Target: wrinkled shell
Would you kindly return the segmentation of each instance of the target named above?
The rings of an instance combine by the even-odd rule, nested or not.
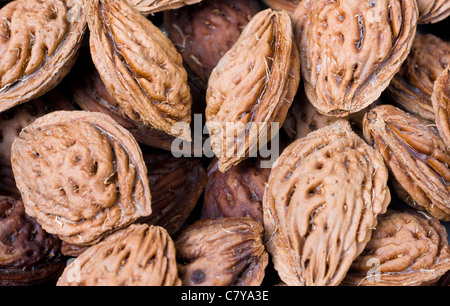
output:
[[[41,97],[20,105],[18,105],[0,114],[0,194],[20,197],[20,193],[16,186],[11,166],[11,146],[14,140],[19,134],[21,130],[42,115],[58,110],[74,110],[73,105],[62,94],[59,90],[55,89]]]
[[[198,221],[183,230],[175,241],[179,274],[184,286],[257,286],[261,285],[268,262],[268,255],[262,242],[263,228],[260,223],[250,218],[240,217]]]
[[[88,23],[90,31],[90,48],[93,61],[108,91],[121,107],[128,117],[143,124],[165,132],[170,135],[190,139],[189,123],[191,119],[191,109],[192,99],[187,80],[187,74],[182,64],[182,58],[172,43],[163,33],[146,18],[134,10],[123,0],[102,0],[90,2],[88,13]]]
[[[204,0],[200,5],[188,6],[178,10],[167,11],[164,15],[164,25],[169,37],[173,42],[182,55],[184,61],[195,74],[206,84],[212,71],[226,52],[232,47],[239,37],[244,27],[246,26],[253,16],[261,10],[260,4],[255,0],[223,0],[219,1],[215,0]]]
[[[177,269],[174,243],[166,231],[161,227],[136,224],[112,234],[103,241],[89,248],[67,266],[57,283],[57,286],[171,286],[182,285],[177,273]]]
[[[413,42],[416,30],[418,11],[416,1],[412,0],[354,1],[350,0],[336,1],[319,0],[315,1],[305,1],[300,4],[293,17],[296,30],[296,39],[298,44],[301,58],[301,69],[307,95],[312,104],[323,114],[341,117],[361,110],[377,100],[392,78],[399,69],[409,52]]]
[[[266,246],[273,259],[274,265],[282,281],[288,285],[325,286],[339,285],[353,261],[363,250],[377,223],[377,216],[385,212],[390,201],[390,192],[387,186],[388,172],[379,153],[368,145],[352,131],[348,122],[341,120],[332,125],[325,127],[291,143],[283,152],[272,169],[263,200],[265,236]]]
[[[263,0],[263,2],[267,4],[270,7],[275,10],[285,10],[289,15],[293,15],[297,7],[302,0]]]
[[[394,104],[407,111],[418,115],[426,119],[433,120],[435,119],[431,98],[433,91],[434,82],[450,62],[450,43],[447,42],[432,34],[422,34],[418,32],[415,39],[410,53],[398,72],[392,80],[389,87],[388,86],[387,91]]]
[[[25,128],[14,142],[12,146],[11,160],[15,178],[23,199],[27,213],[38,221],[47,232],[56,234],[64,241],[76,244],[92,244],[111,232],[128,225],[140,217],[151,214],[151,197],[147,177],[147,170],[142,158],[142,154],[138,145],[131,134],[106,115],[99,113],[80,111],[57,111],[41,117]]]
[[[144,15],[148,15],[163,11],[176,9],[184,6],[193,4],[201,2],[203,0],[127,0],[128,3],[137,11]]]
[[[442,72],[435,82],[432,97],[433,108],[435,113],[435,119],[436,125],[443,140],[447,145],[450,149],[450,66]]]
[[[149,186],[152,192],[152,214],[148,216],[140,218],[133,223],[144,223],[163,227],[171,236],[175,235],[182,227],[190,216],[197,204],[207,182],[207,175],[202,165],[198,159],[181,157],[177,158],[172,156],[171,153],[150,148],[144,148],[143,154],[144,162],[149,170],[148,175]],[[67,256],[78,256],[88,247],[84,246],[75,245],[63,242],[62,247],[62,253]]]
[[[450,250],[447,239],[446,229],[440,224],[438,220],[424,213],[420,213],[412,210],[404,211],[389,210],[386,214],[379,217],[379,222],[371,238],[362,254],[353,262],[351,268],[342,284],[350,285],[373,286],[417,286],[429,284],[437,280],[450,269]]]
[[[37,222],[26,214],[23,203],[18,199],[12,197],[0,196],[0,286],[11,285],[29,285],[41,282],[53,280],[58,277],[65,267],[65,264],[60,255],[60,250],[61,242],[56,236],[46,233]]]
[[[17,189],[15,180],[13,172],[11,167],[5,166],[0,166],[0,194],[6,196],[13,196],[19,198],[20,198],[20,191]]]
[[[33,122],[38,118],[53,111],[62,110],[74,110],[74,108],[70,101],[62,95],[61,91],[53,90],[45,95],[29,102],[10,109],[0,114],[0,166],[11,167],[11,146],[15,138],[18,137],[21,130]]]
[[[90,247],[89,245],[81,245],[73,244],[62,241],[61,248],[61,252],[64,256],[73,257],[78,257],[79,255]]]
[[[193,102],[192,103],[192,107],[191,111],[194,118],[196,114],[201,114],[204,122],[205,118],[204,114],[206,107],[206,90],[207,86],[205,82],[198,77],[187,65],[184,65],[186,70],[188,74],[188,82],[191,92]]]
[[[362,136],[362,121],[367,110],[381,103],[381,101],[377,101],[373,103],[368,107],[356,113],[354,113],[342,118],[324,115],[318,112],[316,108],[311,104],[302,88],[300,88],[289,110],[283,125],[283,130],[290,139],[295,140],[304,137],[310,133],[324,127],[332,124],[339,120],[345,119],[349,121],[354,131],[360,136]]]
[[[367,141],[380,151],[392,175],[390,177],[393,181],[396,191],[400,198],[410,205],[421,210],[425,210],[438,219],[450,221],[450,151],[439,135],[438,130],[431,122],[403,111],[391,105],[380,105],[367,113],[364,119],[364,134]]]
[[[271,123],[277,123],[281,127],[297,90],[300,79],[298,53],[292,36],[291,19],[285,12],[268,9],[256,14],[245,29],[236,43],[222,58],[210,76],[206,97],[207,104],[206,113],[207,125],[211,137],[211,146],[215,154],[219,159],[219,169],[222,173],[251,155],[276,135],[271,133]]]
[[[0,101],[0,112],[40,96],[52,89],[66,76],[75,61],[86,27],[85,0],[48,0],[44,1],[32,0],[17,0],[6,5],[0,11]]]
[[[207,182],[207,175],[199,159],[182,157],[176,158],[170,152],[151,150],[145,150],[143,154],[146,165],[149,170],[148,175],[149,186],[152,191],[152,213],[150,216],[141,218],[135,222],[161,226],[166,229],[171,236],[176,234],[184,224],[196,206]]]
[[[110,116],[122,126],[128,130],[139,143],[170,151],[172,143],[175,138],[162,131],[154,129],[132,119],[125,114],[122,108],[109,93],[106,88],[98,73],[95,69],[89,70],[84,67],[88,72],[81,75],[73,84],[72,93],[74,102],[84,110],[104,113]]]
[[[418,23],[424,24],[431,23],[435,23],[440,21],[446,18],[450,15],[450,1],[446,0],[417,0],[419,11],[419,18]]]
[[[239,164],[230,168],[227,172],[223,173],[218,170],[218,159],[213,160],[208,170],[208,181],[205,188],[204,199],[201,215],[202,219],[216,219],[226,217],[250,217],[255,220],[263,223],[263,217],[262,202],[264,191],[270,172],[270,168],[262,168],[260,158],[252,158],[246,160]]]

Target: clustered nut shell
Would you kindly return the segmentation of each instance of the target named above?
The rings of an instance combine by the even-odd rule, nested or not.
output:
[[[121,107],[127,116],[136,121],[175,136],[190,140],[189,123],[191,119],[191,109],[192,99],[187,80],[187,73],[182,64],[182,58],[166,35],[149,20],[129,6],[125,0],[101,0],[89,2],[88,11],[88,24],[90,32],[90,48],[92,59],[108,91]],[[174,127],[177,123],[181,125]]]
[[[227,217],[249,217],[263,224],[263,216],[262,201],[265,188],[270,172],[270,168],[265,168],[261,167],[261,158],[250,158],[232,167],[223,174],[218,168],[218,159],[212,161],[208,169],[208,179],[204,193],[204,198],[201,215],[202,219],[215,219]]]
[[[437,128],[427,120],[413,115],[391,105],[380,105],[368,112],[364,119],[364,134],[367,142],[374,146],[383,156],[385,162],[391,173],[390,178],[394,184],[396,192],[400,198],[408,204],[421,210],[425,210],[437,219],[450,221],[450,151],[439,135]]]
[[[177,234],[193,211],[203,193],[207,180],[207,175],[200,159],[183,157],[176,158],[169,152],[150,148],[146,148],[143,152],[143,159],[146,165],[149,170],[147,175],[152,196],[152,213],[148,216],[141,217],[135,222],[161,226],[172,236]]]
[[[225,53],[233,46],[239,37],[243,29],[253,17],[261,10],[261,6],[257,0],[229,0],[225,1],[209,0],[203,0],[200,5],[194,6],[187,6],[182,9],[166,11],[164,14],[164,26],[169,38],[173,41],[175,45],[183,57],[183,61],[206,86],[211,73]]]
[[[269,141],[273,137],[270,124],[275,123],[282,125],[299,85],[300,77],[300,65],[297,47],[293,39],[291,19],[285,12],[266,9],[255,15],[244,30],[236,43],[222,58],[213,71],[209,79],[206,95],[206,124],[210,134],[212,150],[219,159],[219,170],[223,172],[250,156]],[[247,56],[250,52],[259,56]]]
[[[98,73],[90,61],[83,66],[84,71],[76,81],[72,85],[71,93],[74,103],[84,110],[88,111],[105,113],[110,116],[122,126],[127,129],[140,144],[148,145],[154,147],[170,151],[174,137],[164,132],[145,125],[130,118],[126,115],[119,103],[110,95]],[[88,68],[85,67],[89,64]]]
[[[282,127],[288,138],[293,140],[305,137],[310,133],[324,127],[343,119],[348,120],[356,133],[360,136],[362,136],[362,123],[365,113],[370,109],[381,103],[381,100],[376,101],[366,108],[358,112],[349,114],[348,116],[342,117],[335,117],[322,114],[316,109],[308,99],[302,87],[300,88],[289,110]]]
[[[194,209],[202,194],[207,180],[207,176],[202,165],[198,159],[184,158],[176,158],[169,152],[149,147],[144,147],[143,155],[143,159],[148,169],[152,169],[147,173],[149,185],[151,192],[152,213],[150,215],[141,217],[132,223],[135,224],[144,224],[158,226],[164,228],[171,237],[176,235],[183,226]],[[63,241],[61,249],[62,255],[77,257],[90,246],[71,244]]]
[[[88,248],[69,265],[65,269],[58,281],[56,286],[174,286],[181,285],[181,281],[178,275],[175,254],[174,242],[164,228],[156,226],[150,226],[143,224],[134,224],[128,227],[112,234],[101,242]]]
[[[393,209],[388,209],[387,213],[379,217],[379,223],[365,249],[361,255],[354,261],[343,283],[344,285],[375,286],[414,286],[425,285],[436,282],[450,268],[450,251],[446,229],[441,225],[437,219],[425,213],[411,210],[400,211]]]
[[[20,197],[20,192],[17,188],[11,166],[11,146],[15,138],[19,136],[20,131],[38,118],[48,113],[58,110],[74,110],[73,104],[58,90],[53,90],[42,96],[29,102],[18,105],[1,113],[0,114],[0,194],[3,195]]]
[[[203,0],[127,0],[128,3],[137,11],[144,15],[148,15],[164,11],[176,9],[184,6],[201,2]]]
[[[41,97],[14,107],[0,114],[0,166],[7,167],[11,167],[11,146],[15,138],[18,137],[21,130],[33,122],[38,118],[44,115],[57,110],[74,110],[74,106],[72,104],[61,92],[53,90]]]
[[[379,223],[366,247],[362,253],[353,263],[342,285],[361,286],[418,286],[433,283],[441,277],[444,273],[450,269],[450,249],[448,243],[446,230],[437,219],[425,213],[411,210],[400,211],[389,208],[386,214],[379,216]]]
[[[272,169],[263,200],[265,235],[266,246],[273,258],[275,268],[278,272],[282,281],[288,285],[314,286],[338,286],[346,274],[353,260],[361,253],[371,236],[372,229],[376,227],[377,216],[385,212],[390,201],[390,192],[387,185],[388,171],[380,154],[353,132],[348,122],[343,120],[327,126],[291,143],[282,153]]]
[[[140,148],[130,133],[106,115],[100,113],[77,111],[57,111],[41,117],[25,128],[15,140],[11,150],[11,158],[14,175],[25,205],[26,212],[38,221],[46,231],[57,235],[66,242],[83,245],[93,244],[112,231],[128,225],[140,217],[151,214],[151,196],[147,176],[147,171]]]
[[[341,117],[362,110],[378,99],[383,91],[397,72],[410,51],[416,30],[418,14],[416,0],[363,1],[357,6],[352,0],[336,1],[318,0],[301,3],[294,14],[293,18],[296,30],[296,36],[301,58],[301,69],[306,94],[313,105],[323,114]]]
[[[448,33],[450,0],[5,0],[0,2],[0,286],[27,285],[92,286],[448,286],[450,282],[450,170],[450,43]],[[242,292],[238,298],[260,298],[259,290]],[[196,290],[184,290],[181,299],[196,300]],[[221,294],[207,294],[211,302]]]
[[[269,258],[263,243],[263,225],[249,217],[231,217],[212,220],[200,220],[190,225],[182,231],[175,241],[179,274],[184,286],[260,286],[265,274],[265,269],[268,264]]]
[[[263,0],[263,2],[267,4],[270,7],[275,10],[282,10],[286,11],[289,15],[293,15],[294,12],[297,7],[302,0]]]
[[[450,15],[450,5],[449,1],[445,0],[417,0],[418,7],[419,11],[419,18],[418,23],[426,24],[427,23],[436,23],[444,19]]]

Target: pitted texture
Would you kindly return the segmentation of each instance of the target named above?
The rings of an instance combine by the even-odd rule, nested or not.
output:
[[[62,110],[74,110],[74,108],[70,101],[62,95],[61,91],[53,90],[45,95],[29,102],[10,109],[0,114],[0,167],[11,167],[11,146],[15,138],[18,137],[21,130],[33,122],[38,118],[53,111]]]
[[[27,213],[38,221],[47,232],[56,234],[64,241],[76,244],[93,244],[111,232],[130,224],[138,218],[151,214],[151,198],[146,169],[139,146],[128,132],[104,114],[80,111],[57,111],[41,117],[23,130],[13,143],[11,157],[12,165],[17,185],[22,195]]]
[[[416,114],[426,119],[433,120],[435,119],[431,98],[433,91],[434,82],[450,62],[450,43],[432,34],[422,34],[418,32],[415,39],[410,53],[397,74],[395,75],[386,91],[395,104],[406,111]]]
[[[432,99],[433,108],[435,115],[435,122],[441,137],[450,149],[450,66],[448,66],[440,75],[435,81],[434,88],[431,101]]]
[[[263,2],[267,4],[270,7],[275,10],[285,10],[289,15],[293,15],[297,7],[302,0],[263,0]]]
[[[448,243],[446,230],[437,219],[425,213],[420,213],[412,210],[398,211],[390,209],[387,213],[379,217],[379,221],[371,239],[362,253],[353,263],[343,283],[347,285],[376,286],[415,286],[426,285],[434,282],[450,270],[450,249]]]
[[[108,91],[122,108],[129,118],[162,131],[168,134],[190,140],[190,127],[192,98],[187,81],[187,74],[182,64],[182,58],[170,40],[149,20],[129,6],[125,0],[102,0],[89,2],[88,21],[90,32],[90,48],[93,61]]]
[[[15,1],[13,0],[4,0],[4,2],[3,0],[1,4],[0,2],[0,7],[2,7],[9,3],[10,2]]]
[[[390,192],[387,186],[388,172],[381,155],[367,144],[351,130],[350,124],[346,121],[341,120],[332,125],[325,127],[291,143],[283,152],[272,169],[263,200],[265,236],[266,246],[273,258],[274,266],[283,282],[289,285],[316,286],[332,286],[339,285],[350,267],[351,263],[363,250],[377,224],[377,217],[385,212],[390,201]]]
[[[142,14],[147,15],[163,11],[176,9],[184,6],[193,4],[201,2],[203,0],[127,0],[128,3],[136,10]]]
[[[419,16],[418,23],[424,24],[431,23],[435,23],[440,21],[446,18],[450,15],[450,1],[446,0],[417,0],[419,11]]]
[[[173,42],[182,55],[184,61],[195,74],[206,84],[212,71],[224,55],[234,44],[238,39],[243,29],[251,19],[255,15],[261,10],[261,5],[255,0],[225,0],[220,1],[212,0],[204,0],[201,4],[167,12],[164,16],[164,25],[169,37]]]
[[[65,265],[61,259],[60,252],[61,242],[56,236],[46,233],[37,222],[26,214],[22,201],[12,197],[0,196],[0,285],[15,285],[33,284],[51,279],[57,272],[61,273]]]
[[[183,286],[260,286],[265,275],[265,269],[268,263],[268,255],[263,244],[263,226],[258,222],[248,217],[230,217],[213,220],[203,220],[195,222],[182,231],[175,241],[179,274],[182,281]]]
[[[278,128],[273,132],[272,123],[277,123],[281,127],[297,90],[300,79],[298,51],[292,37],[291,19],[285,12],[268,9],[256,14],[243,31],[240,37],[233,47],[224,55],[210,76],[206,97],[207,104],[206,117],[211,140],[211,146],[215,154],[219,159],[219,170],[224,172],[249,156],[259,148],[264,145],[278,132]]]
[[[48,113],[58,110],[74,110],[73,106],[67,98],[65,98],[59,90],[54,89],[41,97],[20,105],[18,105],[0,114],[0,194],[20,197],[20,193],[16,186],[11,166],[11,146],[14,140],[23,128],[30,124],[39,117]]]
[[[114,233],[101,242],[89,248],[68,265],[57,282],[57,286],[173,286],[182,285],[178,275],[174,244],[171,238],[163,228],[156,226],[150,226],[143,224],[134,224],[126,228]]]
[[[149,186],[152,192],[152,214],[148,216],[140,218],[133,223],[145,223],[149,225],[154,225],[162,227],[172,236],[176,235],[185,223],[198,203],[199,198],[202,194],[207,181],[207,175],[202,165],[198,159],[193,158],[175,157],[169,152],[158,150],[151,148],[144,148],[143,154],[144,162],[149,170],[148,175]],[[63,242],[62,247],[63,254],[69,256],[79,256],[82,252],[86,250],[85,246],[81,247]]]
[[[201,215],[202,219],[215,219],[227,217],[250,217],[255,220],[263,223],[263,217],[262,202],[264,191],[270,172],[270,168],[261,168],[261,159],[257,158],[250,158],[231,168],[227,171],[223,173],[218,170],[218,159],[213,160],[208,170],[208,181],[205,188],[204,199]]]
[[[170,151],[172,148],[172,144],[175,138],[162,131],[149,127],[128,117],[125,113],[120,105],[109,93],[95,68],[91,69],[83,66],[84,73],[72,83],[72,94],[74,102],[84,110],[104,113],[112,117],[118,123],[129,131],[140,144],[142,144]]]
[[[431,122],[420,117],[409,114],[391,105],[380,105],[367,113],[364,119],[364,134],[367,141],[380,151],[392,175],[390,177],[395,185],[396,191],[400,198],[410,205],[421,210],[425,210],[438,219],[450,221],[450,151],[439,135],[437,128]]]
[[[317,1],[304,1],[299,5],[293,18],[296,30],[296,40],[298,44],[301,58],[301,69],[307,95],[313,105],[323,114],[341,117],[361,110],[377,100],[398,70],[408,54],[412,45],[416,31],[418,11],[416,1],[412,0],[377,0],[355,2],[351,0],[335,1],[321,0]]]
[[[433,285],[437,286],[450,286],[450,269],[448,272],[439,279],[440,280]]]
[[[0,194],[6,196],[13,196],[19,198],[21,197],[20,192],[17,188],[13,172],[11,166],[0,166]]]
[[[8,4],[0,10],[0,97],[0,112],[16,105],[38,97],[55,87],[68,72],[73,65],[86,28],[86,18],[84,8],[85,0],[50,0],[46,1],[38,0],[18,0]]]
[[[79,255],[90,247],[89,245],[84,245],[72,244],[62,241],[61,248],[61,252],[64,256],[73,257],[78,257]]]
[[[299,89],[287,114],[285,121],[282,128],[289,138],[295,140],[304,137],[311,132],[316,131],[316,130],[332,124],[341,119],[341,118],[323,115],[317,111],[317,109],[311,104],[302,88]]]
[[[148,176],[149,185],[152,192],[152,213],[150,216],[141,218],[135,222],[160,226],[166,229],[171,236],[175,235],[185,223],[198,203],[207,182],[207,176],[200,159],[181,157],[174,157],[171,152],[160,151],[148,149],[143,152],[144,160],[149,171]]]

